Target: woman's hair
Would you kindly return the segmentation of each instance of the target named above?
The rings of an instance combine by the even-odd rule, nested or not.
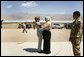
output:
[[[40,17],[35,17],[35,21],[40,20]]]
[[[47,22],[51,22],[51,17],[47,16],[46,18],[45,16],[45,19]]]

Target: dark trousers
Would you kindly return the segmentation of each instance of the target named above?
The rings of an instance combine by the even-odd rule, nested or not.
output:
[[[51,51],[50,50],[50,46],[51,36],[51,32],[48,30],[44,30],[43,33],[44,44],[43,47],[44,53],[50,53]]]
[[[27,33],[26,29],[23,29],[23,34],[25,30],[26,34]]]

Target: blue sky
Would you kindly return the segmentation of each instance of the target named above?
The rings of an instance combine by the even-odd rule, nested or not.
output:
[[[7,14],[11,13],[9,14],[14,13],[33,13],[46,14],[71,14],[75,11],[77,10],[81,12],[82,15],[83,13],[83,1],[1,1],[1,14]]]

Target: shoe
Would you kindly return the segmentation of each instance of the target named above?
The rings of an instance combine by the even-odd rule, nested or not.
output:
[[[36,51],[39,53],[43,53],[42,49],[41,51]]]
[[[42,52],[45,54],[50,54],[52,52]]]

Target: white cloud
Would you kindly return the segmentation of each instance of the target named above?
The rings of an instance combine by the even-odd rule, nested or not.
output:
[[[22,2],[21,6],[26,7],[35,7],[39,5],[35,2],[33,1],[31,1],[29,2],[23,3]]]
[[[12,5],[8,5],[7,8],[12,8]]]

